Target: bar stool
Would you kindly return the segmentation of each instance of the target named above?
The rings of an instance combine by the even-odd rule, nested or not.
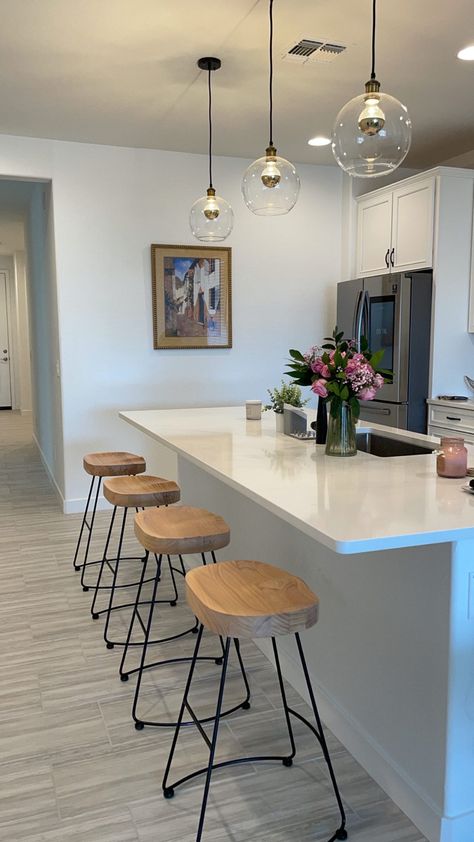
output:
[[[173,481],[158,477],[143,474],[135,476],[118,476],[105,479],[103,486],[104,497],[113,505],[113,509],[103,555],[95,587],[91,610],[92,617],[95,621],[102,614],[107,614],[104,630],[104,638],[107,648],[111,649],[118,645],[125,646],[125,640],[112,641],[109,637],[109,626],[112,613],[125,608],[135,608],[135,601],[114,605],[116,591],[126,588],[138,587],[148,582],[154,581],[155,577],[145,580],[143,574],[148,562],[148,553],[143,557],[125,557],[129,560],[140,560],[143,566],[139,581],[118,584],[118,579],[121,563],[126,558],[121,555],[127,518],[129,508],[134,508],[137,512],[141,508],[162,506],[166,507],[180,500],[180,490],[178,485]],[[116,556],[112,562],[107,556],[116,514],[118,508],[123,509],[123,513]],[[108,606],[98,612],[96,605],[99,592],[105,590],[109,592]],[[172,566],[169,559],[169,565],[175,596],[170,600],[164,600],[171,606],[176,605],[178,594]],[[104,584],[103,580],[106,567],[112,571],[112,584]],[[158,578],[161,578],[161,561],[156,558]]]
[[[206,554],[210,554],[213,563],[211,567],[221,564],[216,560],[215,551],[228,545],[230,541],[230,528],[222,517],[204,509],[187,506],[178,506],[166,509],[148,509],[137,514],[135,518],[135,535],[147,552],[159,557],[147,623],[145,625],[140,615],[141,591],[146,573],[145,564],[142,573],[142,580],[139,584],[135,606],[132,616],[120,667],[121,680],[126,681],[131,674],[138,673],[132,710],[132,715],[137,731],[143,729],[144,725],[159,727],[173,727],[177,722],[144,720],[137,715],[143,671],[166,664],[189,662],[192,656],[175,657],[146,664],[148,646],[155,642],[163,643],[176,638],[169,638],[159,641],[152,641],[150,637],[155,607],[159,602],[156,598],[160,579],[159,572],[159,564],[163,556],[177,555],[181,561],[183,556],[191,554],[200,554],[203,565],[207,564]],[[140,664],[137,668],[125,670],[128,651],[136,619],[144,631]],[[239,647],[237,643],[237,655],[245,689],[245,699],[221,715],[227,715],[240,708],[250,709],[250,691]],[[199,661],[213,661],[220,666],[224,652],[224,644],[221,638],[221,652],[218,657],[200,656]],[[191,631],[198,632],[197,619]],[[207,717],[200,722],[212,721],[213,717]]]
[[[186,598],[200,624],[183,699],[162,783],[164,798],[173,798],[177,786],[202,774],[206,775],[196,842],[200,842],[202,836],[212,770],[246,762],[278,761],[290,768],[297,753],[291,723],[291,715],[306,724],[320,743],[330,776],[340,814],[340,825],[328,842],[347,839],[346,819],[305,659],[299,632],[316,624],[318,617],[318,598],[301,579],[271,565],[256,561],[241,560],[225,562],[191,570],[185,578]],[[289,738],[289,753],[285,756],[262,756],[238,758],[218,763],[214,763],[231,640],[236,643],[238,639],[271,638]],[[188,700],[204,627],[225,639],[225,647],[212,736],[209,738]],[[316,728],[299,713],[288,706],[281,670],[276,637],[289,634],[295,635],[300,660],[316,723]],[[190,714],[209,749],[208,766],[191,772],[172,784],[168,782],[174,754],[185,711]]]
[[[145,459],[140,456],[126,452],[99,452],[87,454],[83,458],[83,468],[91,477],[90,485],[85,509],[73,560],[73,569],[78,572],[82,567],[81,582],[84,589],[89,590],[84,582],[84,572],[88,562],[88,556],[100,490],[103,477],[133,475],[143,473],[146,469]],[[88,535],[83,559],[81,563],[77,563],[85,527],[88,531]],[[91,522],[87,520],[90,502],[92,497],[96,480],[97,484],[92,511]],[[101,560],[89,562],[90,565],[99,564]]]

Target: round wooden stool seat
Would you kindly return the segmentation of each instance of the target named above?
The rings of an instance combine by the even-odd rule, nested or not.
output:
[[[228,545],[230,541],[230,529],[223,518],[204,509],[187,506],[180,506],[175,508],[140,512],[135,516],[135,532],[136,536],[145,549],[156,554],[174,555],[194,553],[205,553],[222,548]]]
[[[189,570],[185,580],[187,601],[195,615],[204,626],[218,635],[231,638],[256,638],[292,634],[311,627],[317,622],[319,600],[302,579],[272,565],[252,560],[234,560]]]
[[[141,474],[137,476],[120,476],[107,478],[103,484],[104,497],[113,505],[126,508],[131,507],[147,507],[166,506],[178,502],[180,498],[180,488],[175,482],[159,477]]]
[[[83,459],[83,466],[85,471],[90,475],[100,477],[134,475],[142,473],[146,470],[146,463],[143,457],[127,452],[99,452],[87,454]]]

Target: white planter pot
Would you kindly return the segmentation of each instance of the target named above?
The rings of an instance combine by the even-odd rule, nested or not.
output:
[[[282,413],[275,413],[276,431],[278,433],[284,433],[284,414]]]

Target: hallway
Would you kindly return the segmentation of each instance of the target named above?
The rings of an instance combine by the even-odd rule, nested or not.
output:
[[[62,515],[31,438],[31,418],[10,412],[0,412],[0,542],[1,586],[0,645],[2,668],[0,692],[0,841],[7,842],[194,842],[201,783],[182,788],[171,801],[163,800],[160,789],[162,772],[171,736],[169,729],[135,731],[129,717],[135,682],[121,683],[117,675],[119,651],[106,651],[101,635],[103,623],[90,620],[90,593],[84,593],[70,563],[81,517]],[[245,842],[249,839],[276,842],[324,842],[334,830],[334,806],[319,749],[302,726],[295,726],[299,754],[292,770],[280,766],[242,767],[214,777],[205,838],[211,842]],[[329,742],[347,811],[350,842],[423,842],[423,837],[331,734]],[[286,737],[273,670],[252,643],[243,649],[253,691],[252,709],[224,722],[220,747],[222,753],[257,752],[270,738],[274,747]],[[147,676],[144,700],[147,714],[158,708],[176,709],[184,675],[182,667],[168,666]],[[186,732],[177,755],[177,769],[191,768],[206,759],[205,746],[195,732]],[[195,705],[210,711],[207,699],[213,699],[217,668],[205,666],[196,683]],[[105,513],[100,516],[94,553],[98,555],[108,519]],[[231,670],[230,694],[239,698],[238,672]],[[302,699],[288,688],[290,703],[304,711]],[[188,636],[178,648],[189,653],[193,644]],[[174,623],[185,609],[181,604],[172,613]],[[131,537],[127,549],[135,548]]]

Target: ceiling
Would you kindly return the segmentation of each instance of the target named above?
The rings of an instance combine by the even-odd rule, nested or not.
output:
[[[254,158],[261,155],[268,141],[267,90],[268,0],[39,0],[0,0],[0,133],[189,152],[207,151],[207,76],[195,67],[199,56],[218,55],[224,64],[214,77],[215,153]],[[456,60],[457,50],[474,41],[474,3],[470,0],[397,0],[378,0],[377,73],[383,89],[406,103],[413,122],[413,145],[404,165],[421,168],[474,151],[474,63]],[[338,109],[349,99],[362,91],[370,69],[370,0],[275,0],[274,138],[280,154],[297,162],[334,164],[330,148],[310,148],[306,141],[315,134],[329,134]],[[280,58],[301,37],[332,40],[346,45],[348,49],[331,63],[290,64]]]

